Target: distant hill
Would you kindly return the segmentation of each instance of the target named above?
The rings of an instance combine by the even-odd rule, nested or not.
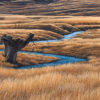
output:
[[[29,15],[27,14],[34,15],[67,15],[82,16],[99,16],[100,14],[100,1],[98,0],[0,0],[0,13],[3,14],[22,14]]]

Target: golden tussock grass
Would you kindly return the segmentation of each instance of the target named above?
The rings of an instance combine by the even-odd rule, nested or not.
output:
[[[95,29],[93,30],[88,30],[85,32],[83,33],[85,34],[77,34],[79,35],[75,36],[76,38],[79,37],[83,39],[92,39],[96,40],[94,41],[99,40],[100,36],[100,29]],[[98,42],[94,44],[99,44],[99,42]]]
[[[47,19],[47,18],[40,20],[33,21],[32,23],[37,23],[35,22],[42,23],[47,23],[48,21],[48,24],[53,23],[58,24],[56,23],[61,23],[75,25],[100,25],[100,17],[95,17],[89,16],[91,17],[87,16],[89,17],[85,16],[68,16],[70,17],[64,16],[64,18],[62,17],[56,18],[58,17],[54,17],[51,19]],[[49,17],[50,17],[50,16],[49,15]]]
[[[7,3],[3,3],[3,5],[1,2],[0,9],[0,13],[2,14],[6,13],[4,14],[18,14],[22,15],[23,14],[28,15],[32,14],[31,15],[58,15],[62,16],[64,15],[68,15],[73,16],[71,15],[78,16],[98,16],[100,15],[99,11],[100,7],[100,1],[98,0],[90,0],[92,1],[88,0],[55,0],[57,1],[53,0],[56,2],[46,3],[44,3],[49,0],[45,0],[42,0],[42,3],[41,0],[31,0],[27,0],[29,2],[25,3],[26,0],[20,0],[23,2],[20,4],[19,5],[19,0],[11,0],[15,2],[16,3],[12,3],[8,1]],[[40,1],[39,5],[38,3],[34,3],[34,1],[36,1],[36,2]],[[48,1],[52,1],[50,0]]]
[[[51,24],[47,24],[41,25],[37,24],[35,25],[30,23],[28,24],[12,24],[4,25],[0,25],[0,28],[3,29],[40,29],[52,31],[60,34],[67,34],[70,33],[66,30],[60,29],[62,28],[55,26],[57,25]]]
[[[7,69],[1,68],[0,71],[1,82],[0,87],[1,93],[0,98],[3,99],[12,100],[10,99],[17,100],[34,100],[32,99],[39,100],[61,100],[65,99],[72,100],[92,100],[94,99],[99,100],[100,93],[99,95],[100,87],[100,66],[97,67],[92,64],[93,65],[89,64],[70,64],[66,65],[61,65],[57,67],[53,67],[39,68],[27,70],[21,70]]]
[[[54,100],[99,100],[100,98],[100,37],[99,39],[100,33],[100,29],[91,30],[86,30],[83,34],[79,34],[72,38],[72,39],[49,43],[34,43],[37,45],[34,45],[31,43],[22,50],[25,51],[35,51],[47,53],[52,53],[56,54],[73,56],[85,58],[89,58],[87,62],[83,62],[71,64],[67,64],[56,66],[50,66],[42,68],[22,69],[24,70],[16,69],[7,69],[12,66],[8,63],[5,63],[5,59],[2,55],[2,53],[0,53],[0,59],[1,57],[0,66],[1,64],[0,72],[0,100]],[[62,38],[64,34],[69,34],[69,32],[73,31],[82,30],[84,29],[91,28],[99,27],[100,23],[100,18],[98,17],[90,17],[92,18],[84,17],[67,17],[69,16],[55,17],[56,16],[48,17],[38,16],[38,18],[33,16],[19,16],[7,15],[5,17],[5,26],[3,22],[0,26],[4,25],[3,26],[0,30],[0,36],[5,33],[11,35],[15,38],[20,38],[25,39],[29,32],[31,32],[35,35],[35,39],[41,39],[39,40],[46,39],[53,39]],[[27,65],[50,62],[58,59],[54,57],[48,57],[24,54],[18,54],[17,60],[21,63]],[[21,18],[26,19],[26,21],[30,20],[31,18],[32,22],[26,23],[21,23],[19,24],[23,26],[21,30],[19,25],[17,28],[19,29],[12,28],[15,24],[11,22],[11,25],[10,23],[6,23],[6,20],[14,20],[16,24],[16,17],[17,16],[17,17],[17,21],[21,19]],[[0,49],[4,49],[4,45],[0,45]],[[10,25],[12,26],[9,30],[8,26]],[[4,68],[4,66],[8,66],[8,68]],[[66,32],[67,33],[62,33],[62,32]],[[31,29],[28,28],[31,27]],[[2,65],[3,62],[4,65]],[[45,37],[50,37],[48,38]]]
[[[53,32],[44,30],[36,29],[32,30],[24,29],[1,29],[0,32],[0,37],[4,34],[6,34],[12,36],[14,37],[12,38],[16,38],[14,39],[19,38],[20,38],[24,40],[25,40],[25,38],[29,35],[27,34],[31,33],[35,35],[34,37],[34,40],[44,40],[55,39],[59,38],[57,39],[63,38],[63,35]]]
[[[82,34],[77,35],[76,37],[69,40],[65,40],[57,42],[49,43],[35,43],[31,49],[31,45],[33,44],[30,44],[24,48],[24,50],[31,51],[32,51],[32,48],[34,48],[34,52],[35,51],[47,53],[51,53],[63,55],[66,55],[79,57],[88,58],[88,56],[100,56],[100,40],[99,35],[100,35],[98,30],[91,30],[87,31]]]
[[[59,59],[55,57],[41,56],[43,55],[36,55],[32,54],[30,55],[23,53],[18,53],[17,60],[17,62],[20,64],[11,64],[6,62],[5,60],[6,60],[4,56],[3,58],[3,54],[4,53],[0,52],[0,58],[1,58],[0,62],[0,66],[9,67],[7,68],[14,67],[23,66],[34,65],[39,64],[46,63],[54,61],[57,61]]]

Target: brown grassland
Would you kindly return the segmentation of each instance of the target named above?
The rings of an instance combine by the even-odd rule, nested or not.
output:
[[[35,40],[40,40],[59,39],[63,38],[63,35],[68,34],[75,31],[81,31],[86,30],[83,34],[79,34],[72,38],[68,40],[63,40],[58,42],[46,43],[35,43],[31,43],[22,50],[25,51],[36,51],[40,52],[57,54],[62,55],[79,57],[84,58],[88,58],[88,62],[83,62],[71,64],[65,64],[57,66],[51,66],[40,68],[24,69],[22,70],[18,69],[8,68],[14,66],[9,64],[4,61],[5,59],[2,55],[2,51],[0,54],[1,61],[0,62],[1,67],[0,68],[0,100],[100,100],[100,28],[100,17],[88,17],[56,16],[37,16],[7,15],[1,15],[4,19],[0,21],[0,37],[4,34],[8,34],[13,36],[13,38],[18,38],[25,39],[27,35],[31,32],[31,33],[35,34]],[[54,57],[49,57],[39,56],[24,54],[18,54],[17,61],[22,64],[29,65],[54,61],[58,59]],[[4,49],[4,45],[0,45],[0,49]],[[43,58],[42,60],[40,59]]]
[[[14,68],[19,66],[23,66],[34,65],[39,64],[46,63],[59,60],[58,58],[54,57],[50,57],[46,56],[38,55],[31,54],[31,55],[23,53],[18,53],[18,57],[17,58],[18,64],[12,64],[5,62],[6,58],[5,60],[5,57],[4,57],[2,52],[0,52],[0,58],[1,58],[0,62],[0,66],[7,67],[7,68],[11,68],[12,67],[13,68],[14,66]]]
[[[31,15],[29,14],[36,15],[58,15],[62,16],[64,15],[68,15],[73,16],[71,15],[78,16],[100,16],[100,1],[98,0],[12,0],[11,1],[13,1],[14,2],[10,2],[9,3],[10,0],[7,0],[5,1],[9,1],[5,3],[0,2],[0,14],[20,14]],[[44,3],[47,1],[56,1],[54,2],[48,3]],[[39,4],[38,1],[39,1],[41,2]],[[37,2],[35,3],[34,1],[35,1]],[[0,0],[3,1],[4,1],[4,0]],[[26,3],[24,2],[27,1]]]

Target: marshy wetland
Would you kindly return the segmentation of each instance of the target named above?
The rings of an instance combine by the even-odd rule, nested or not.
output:
[[[25,39],[29,33],[31,33],[35,35],[34,37],[35,41],[31,42],[24,48],[18,53],[17,60],[20,65],[16,65],[5,62],[5,57],[2,56],[3,52],[4,46],[2,43],[0,46],[0,59],[1,57],[0,64],[0,99],[3,100],[59,100],[65,100],[69,98],[68,100],[99,100],[100,94],[100,38],[100,19],[99,17],[65,16],[35,16],[13,15],[7,15],[1,14],[0,17],[1,18],[0,23],[0,37],[4,34],[8,35],[13,36],[14,39],[18,38]],[[58,62],[62,60],[61,59],[65,60],[65,62],[69,61],[72,57],[74,63],[70,63],[66,64],[67,63]],[[81,58],[82,59],[79,60],[83,62],[78,62],[74,59],[79,59],[77,58]],[[57,65],[58,64],[51,64],[55,62],[61,63]],[[81,33],[82,31],[82,34],[77,34],[77,32]],[[33,65],[36,68],[32,68]],[[45,66],[40,66],[43,65]],[[27,67],[30,66],[32,67]]]

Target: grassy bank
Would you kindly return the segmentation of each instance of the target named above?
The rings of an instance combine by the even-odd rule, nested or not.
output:
[[[100,92],[100,66],[96,66],[92,64],[69,64],[67,65],[63,65],[56,67],[49,67],[49,66],[45,68],[39,68],[27,70],[21,70],[7,69],[1,68],[0,71],[0,81],[1,79],[0,90],[1,90],[0,99],[4,99],[11,100],[11,99],[16,100],[34,100],[32,99],[39,100],[61,100],[65,99],[72,100],[91,100],[95,100],[93,99],[99,100],[100,95],[99,90]]]
[[[88,62],[83,62],[72,64],[67,64],[56,66],[50,66],[42,68],[37,68],[21,70],[20,69],[14,70],[16,69],[7,69],[12,66],[14,66],[7,63],[6,64],[5,59],[2,55],[2,53],[0,53],[1,60],[0,63],[1,68],[0,69],[0,100],[54,100],[99,100],[100,94],[100,40],[100,29],[95,29],[100,27],[100,18],[98,17],[72,17],[64,16],[60,17],[54,16],[50,17],[50,16],[46,17],[42,16],[18,16],[17,14],[17,17],[12,15],[3,15],[5,19],[0,21],[0,38],[3,34],[7,34],[12,35],[14,39],[18,38],[25,39],[27,35],[31,32],[31,33],[35,34],[35,40],[57,39],[62,38],[64,34],[70,34],[70,32],[82,30],[88,30],[81,34],[77,35],[71,39],[57,42],[49,43],[35,43],[35,45],[31,43],[22,50],[25,51],[36,51],[40,52],[57,54],[62,55],[66,55],[78,57],[87,58],[89,59]],[[38,56],[25,54],[18,54],[18,55],[17,59],[19,63],[21,63],[25,65],[30,65],[34,64],[50,62],[56,60],[57,60],[57,58],[51,57]],[[0,45],[0,49],[4,49],[4,45]],[[25,22],[21,20],[24,18]],[[7,67],[8,65],[8,68],[4,68],[5,66]]]

